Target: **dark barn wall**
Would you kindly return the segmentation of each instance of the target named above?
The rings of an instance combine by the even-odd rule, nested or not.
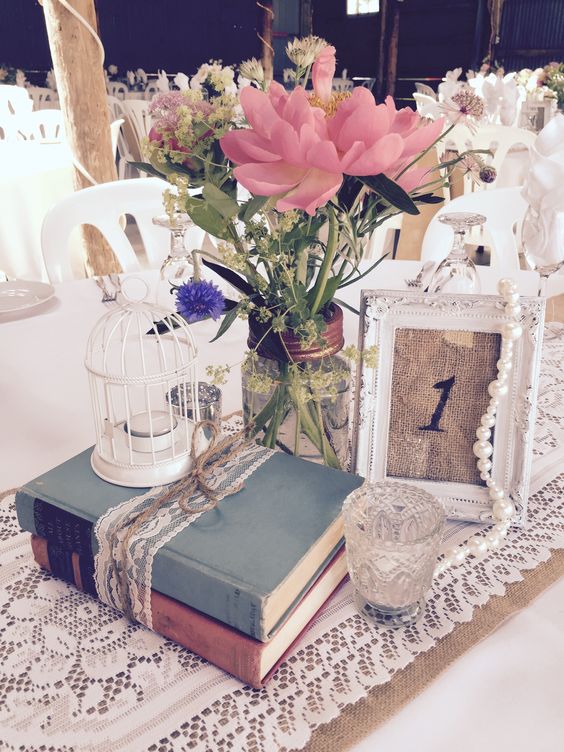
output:
[[[251,56],[260,56],[260,43],[256,35],[258,12],[255,0],[135,0],[97,0],[96,4],[100,27],[100,32],[106,51],[105,65],[116,64],[122,72],[140,67],[151,73],[162,67],[170,73],[182,72],[193,73],[201,63],[213,58],[220,58],[227,64],[236,63]],[[34,0],[2,0],[2,12],[0,16],[0,62],[28,70],[47,70],[52,67],[41,6]]]

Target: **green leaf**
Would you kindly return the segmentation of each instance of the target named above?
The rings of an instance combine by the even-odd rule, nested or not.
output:
[[[206,201],[189,196],[186,200],[186,211],[195,223],[213,236],[225,240],[230,240],[231,236],[228,230],[226,221],[220,212],[215,209],[211,204]]]
[[[360,311],[353,307],[353,306],[338,298],[334,298],[334,302],[350,311],[355,314],[359,316],[360,316]]]
[[[222,336],[229,328],[233,323],[237,316],[237,308],[235,307],[226,313],[216,334],[210,342],[214,342]]]
[[[418,195],[413,197],[414,201],[419,203],[430,204],[435,204],[443,202],[444,198],[440,196],[433,194],[424,194],[422,195]]]
[[[321,310],[326,304],[332,300],[339,286],[340,282],[340,277],[333,277],[328,279],[326,283],[325,289],[321,298],[318,306],[318,310]],[[309,292],[312,293],[313,289]]]
[[[211,183],[207,182],[204,186],[203,191],[203,197],[224,219],[229,219],[237,215],[239,208],[237,202],[219,188]]]
[[[239,210],[238,216],[241,221],[246,222],[250,220],[257,213],[261,210],[268,201],[270,197],[261,196],[257,196],[252,198],[242,205]]]
[[[409,194],[405,191],[394,181],[382,174],[379,175],[359,177],[360,180],[391,204],[402,211],[412,215],[418,215],[419,211]]]
[[[129,161],[128,159],[128,164],[129,164],[141,171],[156,177],[163,178],[166,174],[166,173],[155,168],[152,164],[143,162]]]
[[[254,288],[245,280],[232,270],[219,264],[210,261],[204,258],[202,259],[204,266],[205,266],[211,269],[245,295],[252,295],[254,292]]]

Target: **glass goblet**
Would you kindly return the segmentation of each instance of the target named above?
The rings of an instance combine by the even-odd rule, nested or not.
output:
[[[468,229],[474,226],[482,225],[487,218],[480,214],[465,212],[455,212],[439,216],[439,221],[451,227],[454,232],[454,241],[448,256],[439,264],[434,273],[429,284],[429,292],[436,293],[479,293],[481,289],[480,282],[474,262],[468,257],[465,247],[465,240]]]
[[[528,268],[538,272],[540,276],[539,289],[539,297],[546,297],[548,278],[564,265],[564,211],[550,212],[552,207],[543,202],[544,213],[536,211],[533,207],[529,206],[523,220],[521,230],[521,245],[522,253]],[[549,217],[552,212],[553,221],[548,224]]]
[[[171,234],[171,241],[169,254],[162,263],[160,270],[160,279],[176,286],[190,280],[194,275],[194,264],[192,252],[186,250],[184,241],[186,230],[194,225],[188,213],[175,212],[171,215],[165,214],[153,218],[153,224],[167,228]]]

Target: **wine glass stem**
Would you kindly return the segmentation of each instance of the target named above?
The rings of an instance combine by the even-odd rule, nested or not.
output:
[[[540,274],[539,285],[539,297],[547,298],[548,280],[548,275]]]
[[[184,247],[184,230],[175,230],[177,229],[171,231],[171,249],[170,256],[181,256],[186,255],[186,251]]]

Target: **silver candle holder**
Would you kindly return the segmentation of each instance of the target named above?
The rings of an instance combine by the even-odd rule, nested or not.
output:
[[[216,386],[199,380],[198,385],[198,394],[199,416],[200,420],[208,420],[220,426],[222,414],[222,397],[221,390]],[[171,388],[170,392],[166,395],[167,400],[172,407],[173,416],[181,417],[185,417],[193,420],[197,419],[192,397],[193,391],[189,384],[185,385],[181,384]]]

